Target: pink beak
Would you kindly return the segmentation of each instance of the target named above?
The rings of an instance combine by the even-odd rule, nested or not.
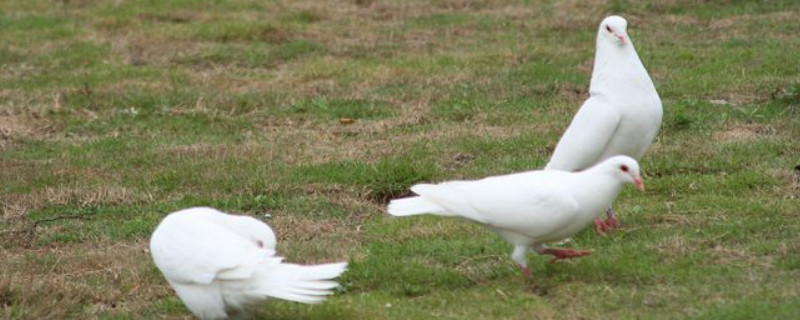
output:
[[[639,189],[641,191],[645,191],[645,186],[641,176],[634,176],[634,183],[638,190]]]
[[[622,44],[626,44],[626,36],[624,35],[617,35],[617,36],[619,40]]]

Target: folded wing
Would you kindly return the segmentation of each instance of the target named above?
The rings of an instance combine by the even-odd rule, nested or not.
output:
[[[271,255],[275,253],[267,250],[257,250],[250,244],[227,229],[202,219],[194,219],[190,216],[181,216],[177,215],[168,217],[156,230],[151,238],[151,252],[155,263],[169,280],[182,283],[208,284],[217,278],[226,279],[245,279],[251,276],[258,261],[266,255]]]
[[[595,164],[603,153],[614,136],[622,118],[620,111],[599,98],[592,97],[585,102],[576,114],[568,128],[559,141],[548,164],[545,169],[550,169],[570,171],[582,170]]]

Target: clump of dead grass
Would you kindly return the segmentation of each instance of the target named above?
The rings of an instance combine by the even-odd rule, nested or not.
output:
[[[41,139],[47,137],[53,129],[53,124],[44,114],[48,110],[32,110],[16,112],[6,109],[5,112],[0,111],[0,151],[10,149],[18,145],[19,142],[25,139]],[[14,108],[14,106],[9,106],[9,108]],[[6,106],[0,106],[1,109]]]
[[[768,170],[769,174],[777,179],[777,180],[782,182],[780,188],[785,199],[790,200],[800,198],[800,162],[793,168],[775,168]]]
[[[752,141],[767,138],[775,135],[775,128],[767,124],[760,124],[752,123],[748,124],[742,123],[734,123],[728,125],[723,131],[717,131],[712,134],[712,139],[720,142],[737,143],[751,142]]]

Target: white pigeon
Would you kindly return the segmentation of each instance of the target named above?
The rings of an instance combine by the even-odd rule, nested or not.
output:
[[[644,185],[639,173],[639,166],[635,159],[625,156],[617,156],[608,159],[589,169],[579,172],[570,172],[554,170],[539,170],[500,176],[495,176],[473,181],[451,181],[438,184],[417,184],[410,188],[417,196],[393,200],[388,204],[388,213],[395,216],[405,216],[429,213],[435,215],[461,218],[484,225],[515,246],[511,257],[521,268],[526,277],[531,276],[524,257],[530,248],[541,254],[553,255],[553,261],[588,255],[590,251],[556,248],[547,248],[544,244],[562,240],[575,234],[590,224],[616,196],[625,184],[634,183],[640,190],[644,190]]]
[[[226,214],[211,208],[197,207],[175,212],[164,218],[151,237],[150,246],[154,262],[186,306],[200,319],[226,319],[230,310],[242,312],[247,304],[264,300],[270,297],[305,303],[320,303],[339,285],[333,279],[345,271],[347,263],[339,263],[310,266],[282,263],[283,258],[275,256],[276,236],[268,225],[252,217]]]
[[[627,155],[637,160],[641,158],[653,141],[660,127],[663,113],[661,100],[627,33],[627,20],[618,16],[609,16],[602,21],[599,27],[596,42],[597,47],[593,71],[589,90],[590,96],[580,108],[558,143],[550,160],[545,169],[576,171],[583,170],[610,157],[618,155]],[[617,226],[617,220],[608,203],[607,220],[596,219],[595,224],[598,231],[603,232]]]

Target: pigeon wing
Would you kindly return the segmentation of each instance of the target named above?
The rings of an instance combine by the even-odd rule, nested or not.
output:
[[[471,205],[480,215],[487,225],[504,229],[524,231],[525,234],[546,234],[569,223],[579,209],[579,205],[572,195],[564,190],[565,179],[569,179],[569,173],[558,171],[539,171],[486,179],[481,185],[467,186],[464,191],[465,197],[469,199]]]
[[[249,278],[261,256],[274,254],[273,250],[259,250],[242,238],[225,228],[203,219],[184,219],[180,220],[166,221],[159,226],[151,239],[151,251],[155,263],[165,276],[172,281],[187,283],[207,284],[218,278],[228,280]]]
[[[576,171],[586,169],[597,162],[614,136],[623,116],[618,109],[599,98],[593,97],[585,102],[574,117],[570,125],[555,148],[552,158],[545,169],[551,169],[569,171]]]
[[[527,228],[531,226],[544,230],[566,223],[578,209],[578,203],[569,193],[563,191],[564,179],[568,179],[569,173],[558,171],[536,171],[488,178],[482,180],[451,182],[434,185],[419,185],[412,187],[413,191],[428,200],[435,203],[464,218],[483,224],[506,229],[520,227]]]

